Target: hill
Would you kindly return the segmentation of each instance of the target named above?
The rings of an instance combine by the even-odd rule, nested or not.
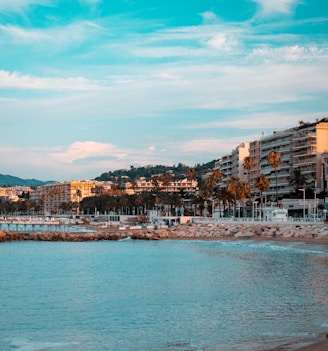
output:
[[[176,166],[175,165],[171,166],[157,165],[153,166],[149,165],[144,167],[135,167],[131,166],[130,169],[122,169],[103,173],[98,177],[95,178],[95,180],[104,181],[110,181],[117,182],[119,185],[127,181],[134,181],[142,177],[149,179],[154,175],[167,173],[171,173],[177,178],[182,178],[186,176],[188,169],[194,168],[195,172],[195,178],[200,180],[202,176],[213,169],[216,160],[214,160],[204,164],[198,164],[193,167],[186,166],[180,163]]]
[[[49,181],[42,181],[34,179],[23,179],[15,176],[7,175],[0,174],[0,187],[19,186],[41,186],[51,182]]]

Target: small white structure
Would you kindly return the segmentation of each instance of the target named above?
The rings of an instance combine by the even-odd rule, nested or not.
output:
[[[263,208],[263,216],[264,220],[269,221],[287,221],[288,217],[288,210],[286,209],[271,207],[266,207],[268,208]]]

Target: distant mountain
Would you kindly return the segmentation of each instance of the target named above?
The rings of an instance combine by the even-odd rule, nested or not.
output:
[[[24,179],[17,177],[9,175],[6,175],[0,174],[0,187],[19,186],[41,186],[53,182],[51,181],[42,181],[34,179]]]

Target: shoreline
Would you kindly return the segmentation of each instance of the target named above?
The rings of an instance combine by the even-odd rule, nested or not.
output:
[[[318,335],[316,339],[311,341],[309,340],[303,340],[293,343],[287,343],[273,348],[260,350],[261,351],[328,351],[328,338],[326,335],[322,334]]]
[[[163,240],[167,239],[178,240],[204,240],[208,241],[221,240],[246,240],[265,241],[288,242],[301,242],[311,244],[328,245],[328,223],[295,223],[274,223],[270,222],[242,223],[228,223],[216,222],[214,223],[196,223],[180,224],[172,227],[160,228],[150,228],[134,227],[122,229],[118,227],[95,228],[90,226],[82,226],[85,231],[75,232],[40,232],[0,231],[0,242],[21,241],[29,240],[40,241],[69,241],[73,242],[86,241],[94,241],[119,240],[129,238],[136,240]]]

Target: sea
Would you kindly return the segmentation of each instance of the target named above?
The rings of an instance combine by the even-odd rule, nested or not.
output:
[[[285,243],[270,241],[213,241],[181,240],[141,241],[128,239],[119,241],[85,242],[39,242],[33,241],[0,243],[0,351],[7,351],[178,351],[252,351],[261,350],[296,341],[314,339],[320,334],[328,331],[328,246],[299,243]]]

